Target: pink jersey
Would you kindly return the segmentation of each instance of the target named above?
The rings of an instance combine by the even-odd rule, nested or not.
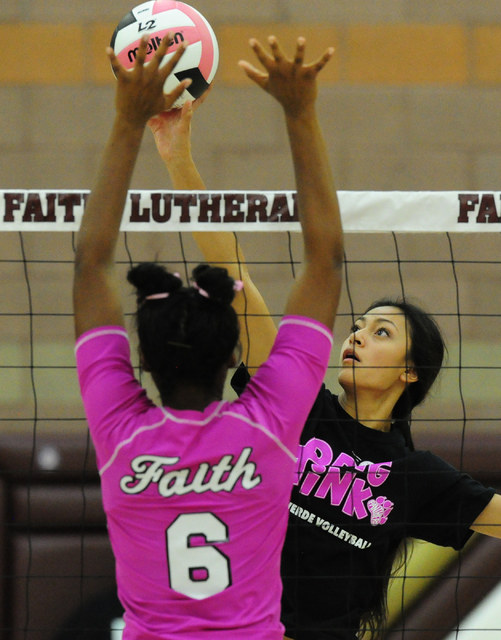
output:
[[[76,343],[77,366],[85,410],[96,451],[110,539],[115,556],[118,593],[125,610],[124,640],[195,639],[225,639],[282,640],[284,630],[279,620],[281,591],[280,558],[284,538],[299,435],[325,375],[332,343],[332,333],[323,325],[308,318],[289,316],[282,320],[269,360],[262,365],[238,400],[214,402],[202,412],[154,406],[134,376],[127,334],[123,327],[100,327],[83,334]]]

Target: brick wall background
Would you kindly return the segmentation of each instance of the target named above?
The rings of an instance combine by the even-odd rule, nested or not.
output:
[[[231,1],[199,0],[196,5],[212,23],[221,43],[221,63],[213,94],[198,114],[195,132],[196,158],[208,183],[215,188],[282,188],[292,185],[286,148],[278,110],[249,83],[235,62],[248,54],[247,37],[277,33],[288,47],[300,33],[307,37],[310,56],[332,43],[338,52],[324,74],[320,108],[340,189],[492,189],[500,170],[501,6],[496,0],[445,0],[439,3],[428,0],[374,0],[351,2],[344,0],[316,0],[314,4],[293,0]],[[96,159],[108,129],[112,112],[113,80],[104,51],[116,23],[132,6],[127,0],[72,2],[57,0],[3,0],[0,23],[3,58],[0,67],[0,145],[0,185],[12,187],[86,188],[91,184]],[[147,139],[133,184],[146,188],[165,186],[165,175],[153,151],[152,141]]]
[[[295,188],[280,109],[250,83],[237,66],[239,58],[251,56],[247,38],[275,33],[290,51],[298,35],[306,35],[308,56],[317,56],[331,43],[337,54],[322,74],[319,110],[339,190],[427,190],[498,191],[501,168],[501,5],[498,0],[313,0],[195,0],[194,5],[209,19],[219,37],[221,60],[213,92],[195,116],[193,149],[200,170],[210,189],[280,190]],[[114,80],[104,52],[117,21],[132,7],[130,1],[2,0],[0,15],[1,64],[0,69],[0,189],[90,189],[97,163],[113,117]],[[413,426],[418,444],[434,433],[450,433],[453,462],[461,465],[460,451],[499,427],[501,304],[497,290],[500,280],[499,233],[456,236],[404,235],[352,234],[346,239],[350,296],[344,291],[336,335],[339,344],[349,326],[351,308],[360,313],[369,301],[383,294],[401,293],[402,274],[406,292],[438,316],[449,346],[449,359],[441,383]],[[70,234],[0,234],[0,430],[30,436],[36,411],[38,436],[86,432],[74,371],[71,307],[71,264],[74,242]],[[182,262],[183,249],[188,262],[201,259],[189,236],[136,234],[120,245],[119,260],[162,258]],[[132,184],[133,189],[166,189],[170,186],[151,135],[147,132]],[[280,315],[291,268],[255,265],[252,271],[273,312]],[[251,263],[289,258],[284,238],[243,234],[241,240]],[[130,311],[133,303],[124,285],[124,299]],[[452,252],[457,262],[455,274],[449,261]],[[295,256],[300,259],[298,238],[294,238]],[[458,302],[465,316],[458,321]],[[398,270],[396,250],[403,263]],[[329,380],[335,385],[335,369]]]
[[[275,33],[289,50],[298,35],[306,35],[311,58],[333,43],[336,55],[322,75],[319,109],[339,189],[347,190],[497,190],[501,156],[501,2],[376,0],[365,1],[315,0],[314,4],[290,0],[253,1],[198,0],[195,5],[211,21],[220,42],[221,60],[213,92],[194,117],[194,155],[209,189],[279,190],[295,188],[280,108],[266,95],[253,86],[236,64],[250,53],[247,38]],[[0,189],[89,189],[113,116],[114,79],[104,52],[117,21],[132,7],[127,0],[71,2],[60,0],[4,0],[0,17],[0,41],[4,52],[0,72]],[[450,246],[446,236],[403,235],[396,243],[389,235],[349,234],[347,247],[350,298],[344,292],[337,333],[341,341],[349,325],[352,308],[359,314],[375,296],[401,293],[403,275],[406,291],[439,317],[449,346],[449,361],[436,399],[425,414],[447,420],[436,428],[444,429],[452,418],[461,430],[465,392],[468,416],[478,430],[489,430],[498,412],[501,306],[495,291],[499,283],[499,234],[454,235]],[[2,281],[0,354],[9,374],[0,390],[0,401],[4,415],[32,416],[30,361],[40,368],[36,372],[40,417],[82,415],[72,368],[71,273],[73,238],[68,234],[4,234],[0,235]],[[133,233],[119,255],[124,262],[162,256],[168,259],[198,262],[201,257],[188,233],[182,248],[177,233],[159,237]],[[171,185],[147,131],[131,187],[135,189],[166,189]],[[280,315],[291,274],[290,269],[256,265],[252,271],[274,314]],[[251,263],[288,258],[288,247],[278,235],[243,234],[241,240]],[[436,260],[449,260],[452,253],[458,262],[459,290],[455,286],[451,264],[437,265]],[[464,315],[461,327],[457,321],[458,302]],[[394,262],[398,254],[403,263],[399,272]],[[25,273],[22,255],[32,262]],[[296,237],[296,259],[300,260],[300,243]],[[34,317],[31,328],[27,315],[31,306]],[[133,303],[124,286],[126,305]],[[466,367],[460,375],[456,369],[459,363]],[[421,266],[414,261],[432,260]]]

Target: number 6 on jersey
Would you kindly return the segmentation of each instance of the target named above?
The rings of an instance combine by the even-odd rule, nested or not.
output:
[[[169,578],[171,588],[180,593],[194,599],[202,600],[221,592],[231,585],[231,572],[229,558],[212,544],[217,543],[223,543],[228,541],[228,526],[211,513],[180,514],[166,530],[166,538]],[[193,537],[203,537],[208,544],[200,546],[191,546]]]

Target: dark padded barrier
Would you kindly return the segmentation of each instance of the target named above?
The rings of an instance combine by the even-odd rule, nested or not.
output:
[[[386,640],[442,640],[460,625],[462,619],[470,613],[497,585],[501,579],[501,540],[476,534],[473,542],[444,573],[435,580],[431,586],[393,626],[386,636]],[[461,439],[440,431],[436,424],[428,431],[423,430],[415,439],[417,448],[430,450],[485,484],[501,492],[501,467],[498,453],[501,439],[494,428],[491,432],[480,431],[480,425],[476,430],[474,423],[469,423],[462,448]]]
[[[55,426],[22,422],[0,432],[0,640],[109,640],[109,623],[122,610],[115,595],[114,562],[107,535],[94,453],[85,424],[68,426],[67,432],[59,424]],[[498,582],[501,564],[501,541],[480,537],[462,557],[460,567],[451,566],[414,605],[386,636],[388,640],[441,640]],[[430,425],[430,429],[416,429],[417,447],[431,450],[485,483],[499,490],[501,486],[501,466],[498,461],[499,439],[495,432],[475,434],[475,425],[469,424],[462,455],[460,439],[440,432],[440,425]],[[458,570],[462,578],[458,584]]]
[[[48,640],[77,638],[83,622],[92,627],[95,638],[100,621],[91,617],[90,603],[105,602],[115,591],[114,562],[107,534],[94,452],[84,423],[80,428],[69,424],[67,433],[58,425],[20,423],[0,433],[0,618],[0,640]],[[109,622],[102,622],[103,632],[109,639]],[[90,612],[84,619],[81,612]]]

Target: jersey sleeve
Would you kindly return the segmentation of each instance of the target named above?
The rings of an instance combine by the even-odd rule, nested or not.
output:
[[[474,532],[469,528],[489,502],[494,494],[494,490],[486,487],[465,473],[460,472],[440,458],[428,452],[421,452],[421,473],[413,474],[412,469],[409,470],[409,496],[424,496],[407,530],[409,536],[424,540],[442,546],[449,546],[460,550]]]
[[[102,460],[107,459],[119,441],[123,439],[128,417],[135,415],[153,406],[147,397],[145,392],[135,377],[130,358],[130,348],[127,333],[123,327],[101,327],[85,333],[78,339],[75,348],[78,378],[87,421],[96,449],[99,468]]]
[[[251,419],[267,426],[286,446],[293,447],[297,445],[299,434],[313,405],[322,384],[328,365],[332,344],[332,332],[321,323],[304,317],[286,316],[282,321],[274,344],[268,359],[250,379],[246,380],[239,400]],[[240,371],[240,376],[245,377],[245,369]]]

